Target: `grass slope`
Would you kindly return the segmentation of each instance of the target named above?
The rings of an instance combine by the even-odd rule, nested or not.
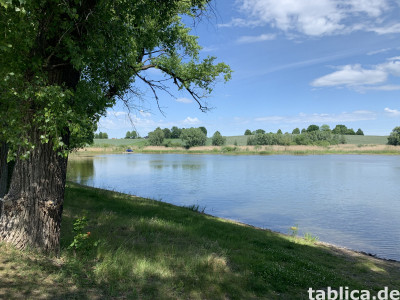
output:
[[[27,298],[32,299],[308,299],[307,290],[310,286],[316,289],[331,287],[347,286],[351,289],[365,289],[376,291],[386,286],[393,289],[400,287],[400,263],[378,260],[368,256],[267,231],[198,213],[187,208],[175,206],[165,203],[118,193],[85,187],[70,183],[67,188],[61,240],[62,250],[60,259],[47,258],[31,252],[20,252],[0,244],[0,298],[13,299]],[[73,239],[72,228],[73,220],[84,215],[90,220],[87,230],[91,232],[89,242],[100,241],[98,246],[76,256],[66,249]]]

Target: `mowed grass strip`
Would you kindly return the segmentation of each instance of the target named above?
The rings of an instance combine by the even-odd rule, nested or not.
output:
[[[152,200],[77,185],[68,183],[62,227],[61,255],[59,259],[44,257],[29,251],[23,252],[16,251],[5,245],[1,245],[0,296],[9,299],[92,299],[308,299],[307,291],[308,287],[319,288],[347,286],[351,289],[365,289],[376,291],[386,286],[393,289],[400,287],[400,263],[375,259],[371,257],[325,245],[318,244],[199,213],[190,209]],[[99,243],[86,251],[78,252],[76,256],[67,248],[73,240],[73,221],[85,215],[89,220],[87,231],[91,234],[88,242]]]

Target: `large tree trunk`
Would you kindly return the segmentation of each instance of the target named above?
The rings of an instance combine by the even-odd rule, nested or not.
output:
[[[66,176],[67,162],[67,158],[59,156],[51,143],[43,144],[40,141],[40,131],[33,129],[30,135],[32,141],[36,146],[27,159],[17,159],[12,176],[10,188],[8,193],[1,202],[0,231],[0,240],[11,243],[21,250],[27,247],[37,248],[43,251],[57,253],[59,252],[59,242],[61,218],[63,205]]]
[[[7,161],[8,147],[6,143],[0,141],[0,198],[3,198],[7,192],[8,180],[8,168]],[[0,215],[1,213],[1,207],[0,209]]]

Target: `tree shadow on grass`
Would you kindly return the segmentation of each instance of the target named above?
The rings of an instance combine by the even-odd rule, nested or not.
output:
[[[400,283],[398,279],[399,271],[398,265],[360,255],[351,255],[323,247],[310,244],[265,230],[256,229],[252,227],[219,219],[161,202],[69,184],[66,195],[65,210],[62,228],[62,238],[63,256],[67,259],[63,269],[64,277],[72,276],[79,291],[83,291],[89,287],[95,290],[101,290],[104,298],[155,299],[299,299],[308,297],[307,292],[308,287],[318,288],[346,286],[356,289],[377,289],[380,285],[397,287]],[[91,239],[101,241],[98,246],[75,258],[66,249],[73,237],[72,224],[75,219],[84,215],[88,216]]]

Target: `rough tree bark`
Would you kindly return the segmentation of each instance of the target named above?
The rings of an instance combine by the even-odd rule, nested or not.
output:
[[[17,158],[12,174],[8,192],[0,203],[0,240],[12,244],[19,249],[30,247],[49,253],[59,254],[59,244],[61,220],[62,215],[68,158],[59,155],[51,142],[43,144],[40,139],[42,133],[33,126],[27,135],[35,148],[31,150],[28,159]],[[65,65],[61,68],[48,70],[49,84],[65,85],[70,88],[76,88],[80,75],[71,65]],[[64,134],[63,143],[69,146],[69,134]]]
[[[8,170],[7,159],[8,147],[6,143],[4,142],[0,142],[0,198],[4,197],[7,191],[8,179]],[[1,207],[0,209],[0,215],[1,213]]]
[[[66,178],[67,158],[59,156],[50,143],[44,144],[40,144],[40,131],[33,129],[31,133],[31,139],[37,145],[28,158],[24,160],[20,159],[16,162],[12,176],[10,188],[7,194],[1,202],[0,231],[0,240],[10,243],[20,249],[28,247],[32,247],[40,249],[46,252],[58,253],[59,249],[59,242],[61,218],[63,206],[65,184]]]

